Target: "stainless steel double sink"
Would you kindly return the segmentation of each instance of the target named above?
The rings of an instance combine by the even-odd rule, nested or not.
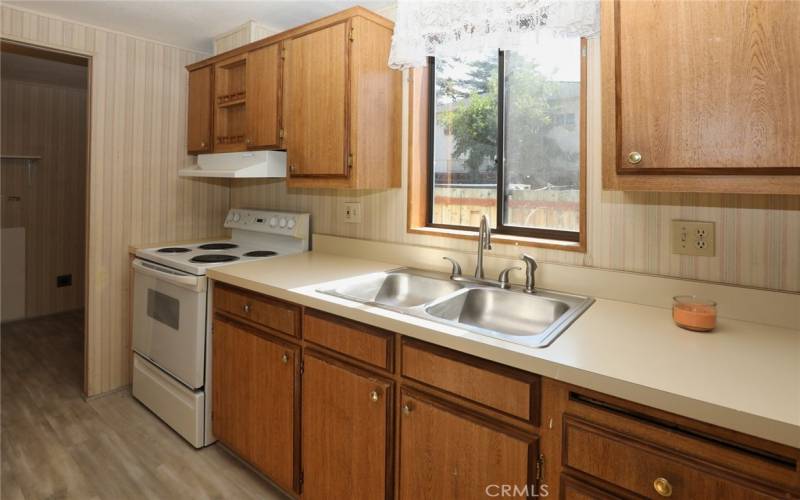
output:
[[[524,293],[521,287],[512,286],[508,289],[480,284],[452,280],[444,274],[407,268],[371,274],[349,280],[331,288],[320,288],[318,292],[468,330],[480,334],[531,347],[546,347],[594,302],[593,298],[540,290],[532,294]]]

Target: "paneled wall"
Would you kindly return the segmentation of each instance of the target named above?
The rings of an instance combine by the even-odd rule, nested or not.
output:
[[[184,66],[201,58],[205,55],[118,33],[59,19],[4,5],[2,9],[2,37],[92,56],[91,99],[90,195],[88,260],[87,331],[85,391],[91,396],[128,384],[130,380],[129,281],[128,244],[208,237],[219,234],[229,201],[229,185],[227,181],[178,178],[177,170],[192,162],[185,149],[187,75]]]
[[[26,317],[32,317],[80,308],[84,305],[85,190],[86,176],[86,91],[82,89],[9,80],[4,78],[0,87],[2,93],[0,129],[3,154],[41,156],[41,160],[32,164],[30,176],[24,160],[2,160],[2,228],[24,227],[26,238]],[[72,286],[56,288],[56,277],[63,274],[72,274]]]
[[[545,261],[597,267],[790,291],[800,290],[800,197],[709,194],[675,194],[604,192],[601,188],[601,141],[599,40],[589,40],[588,112],[588,250],[585,254],[552,250],[524,249]],[[311,211],[314,232],[359,238],[474,251],[475,244],[471,241],[406,234],[406,188],[376,192],[356,192],[286,189],[285,182],[256,180],[232,180],[231,206]],[[716,223],[716,256],[710,258],[671,255],[670,247],[670,219],[708,220]],[[344,224],[341,215],[344,201],[360,201],[363,205],[362,224]],[[494,253],[517,256],[522,250],[519,246],[494,244]]]

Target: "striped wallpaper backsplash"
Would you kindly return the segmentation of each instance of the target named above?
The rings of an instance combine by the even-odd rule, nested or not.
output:
[[[564,251],[524,248],[528,252],[545,261],[694,279],[787,291],[800,292],[800,196],[784,196],[668,193],[634,193],[603,191],[601,185],[601,145],[599,44],[597,40],[589,40],[587,113],[588,127],[587,185],[588,247],[586,254]],[[406,233],[406,187],[387,191],[357,192],[322,190],[287,189],[285,182],[265,180],[233,180],[231,184],[231,207],[268,208],[312,212],[314,232],[357,238],[449,248],[470,251],[476,246],[472,241]],[[716,255],[710,258],[672,255],[670,241],[670,223],[672,219],[714,221],[716,226]],[[340,215],[344,201],[360,201],[363,205],[362,224],[344,224]],[[504,255],[516,255],[522,250],[512,245],[494,245],[493,252]]]

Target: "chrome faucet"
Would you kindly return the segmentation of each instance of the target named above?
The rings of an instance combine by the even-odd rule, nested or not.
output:
[[[482,215],[479,227],[479,232],[478,255],[474,277],[482,279],[485,278],[483,266],[483,250],[492,250],[491,243],[491,231],[486,214]]]

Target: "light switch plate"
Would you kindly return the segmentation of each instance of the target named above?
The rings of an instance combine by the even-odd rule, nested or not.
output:
[[[349,223],[362,223],[362,206],[360,202],[343,202],[343,218],[344,222]]]
[[[715,255],[715,224],[711,222],[680,220],[673,220],[671,230],[672,252],[676,254],[695,256],[702,256],[711,257]]]

